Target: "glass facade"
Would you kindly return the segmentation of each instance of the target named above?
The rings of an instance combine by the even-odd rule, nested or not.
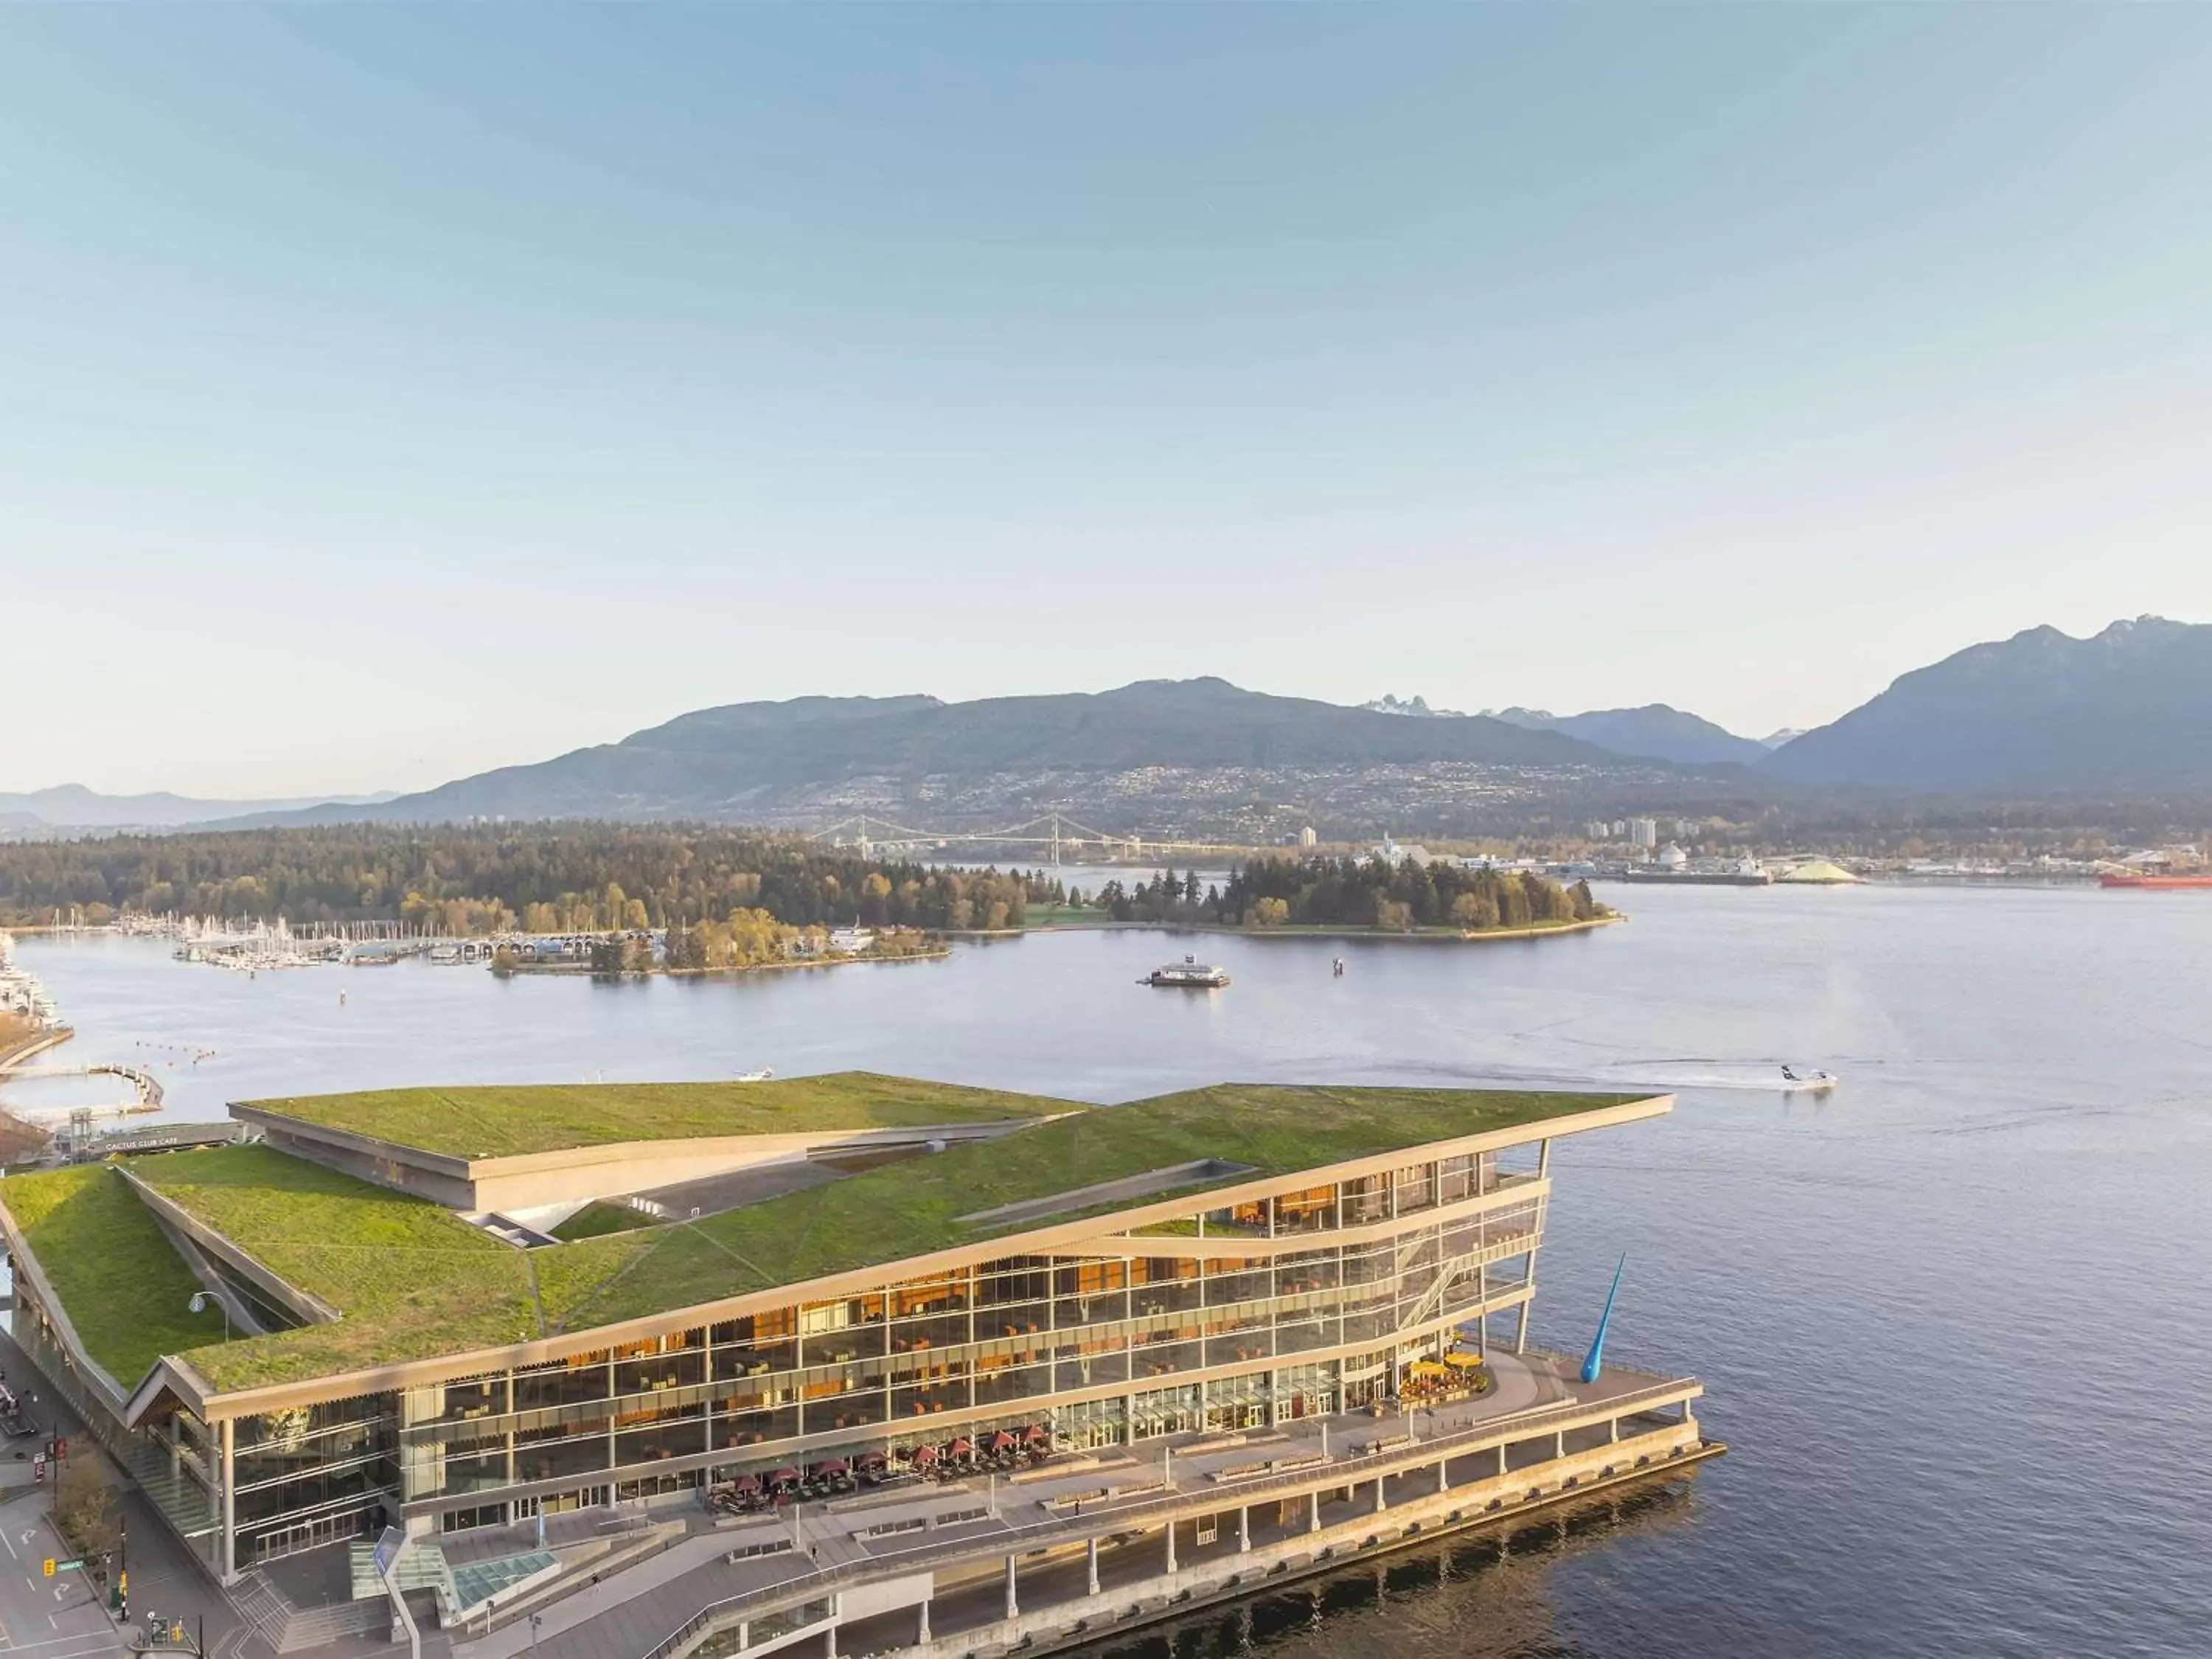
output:
[[[325,1401],[230,1422],[234,1569],[373,1528],[397,1513],[453,1530],[861,1451],[903,1452],[961,1436],[1044,1429],[1061,1448],[1088,1449],[1196,1430],[1231,1430],[1353,1407],[1394,1389],[1403,1364],[1449,1345],[1458,1325],[1528,1295],[1546,1205],[1535,1180],[1465,1156],[1429,1160],[1340,1182],[1307,1185],[1123,1235],[1107,1217],[1079,1250],[1003,1255],[959,1267],[459,1380]],[[176,1407],[127,1431],[106,1411],[87,1412],[210,1569],[223,1571],[222,1427]]]
[[[1094,1447],[1198,1429],[1243,1428],[1352,1407],[1394,1389],[1402,1363],[1443,1346],[1457,1324],[1523,1295],[1543,1221],[1543,1200],[1514,1194],[1531,1179],[1478,1170],[1472,1158],[1411,1164],[1399,1170],[1194,1216],[1079,1253],[1008,1255],[829,1300],[802,1303],[461,1382],[407,1390],[398,1407],[402,1504],[496,1516],[489,1493],[534,1502],[556,1483],[635,1494],[858,1450],[905,1451],[963,1435],[1044,1426],[1062,1447]]]

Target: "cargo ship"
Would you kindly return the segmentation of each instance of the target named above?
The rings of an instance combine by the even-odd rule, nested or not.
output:
[[[2201,889],[2212,890],[2212,872],[2185,874],[2107,873],[2100,875],[2100,886],[2111,889],[2175,890]]]

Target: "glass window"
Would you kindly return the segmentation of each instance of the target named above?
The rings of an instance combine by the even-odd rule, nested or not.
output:
[[[531,1410],[606,1400],[612,1390],[608,1354],[602,1352],[576,1357],[558,1366],[518,1372],[514,1379],[514,1401],[516,1410]]]
[[[1141,1439],[1192,1431],[1203,1427],[1203,1408],[1200,1388],[1191,1385],[1144,1392],[1133,1397],[1130,1422],[1133,1438]]]
[[[1331,1230],[1336,1226],[1336,1190],[1333,1185],[1325,1185],[1277,1196],[1272,1200],[1274,1216],[1274,1230],[1277,1235]]]
[[[1395,1197],[1396,1214],[1402,1216],[1411,1212],[1432,1207],[1436,1201],[1435,1164],[1425,1163],[1401,1169],[1395,1174]]]
[[[799,1409],[794,1404],[765,1407],[724,1414],[718,1407],[712,1424],[714,1447],[717,1450],[750,1446],[795,1437],[799,1432]]]
[[[1342,1183],[1343,1225],[1352,1227],[1387,1220],[1389,1216],[1389,1176],[1377,1174]]]

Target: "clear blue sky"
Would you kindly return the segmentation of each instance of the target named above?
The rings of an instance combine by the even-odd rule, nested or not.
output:
[[[956,698],[1215,672],[1255,687],[1354,702],[1387,690],[1455,707],[1675,702],[1748,732],[1828,720],[1921,661],[2044,621],[2081,633],[2141,611],[2212,620],[2212,9],[2179,7],[367,7],[135,6],[0,10],[0,644],[12,709],[0,730],[0,790],[63,781],[236,795],[407,787],[605,739],[695,706],[803,693],[927,690]]]

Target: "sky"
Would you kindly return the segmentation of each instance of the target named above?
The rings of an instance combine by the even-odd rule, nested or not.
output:
[[[0,8],[0,792],[64,782],[230,798],[416,787],[616,738],[691,708],[822,692],[992,696],[1209,673],[1281,694],[1577,710],[1665,700],[1750,734],[1832,720],[1915,665],[2042,623],[2080,635],[2139,612],[2212,621],[2212,8],[1985,6],[154,7]]]

